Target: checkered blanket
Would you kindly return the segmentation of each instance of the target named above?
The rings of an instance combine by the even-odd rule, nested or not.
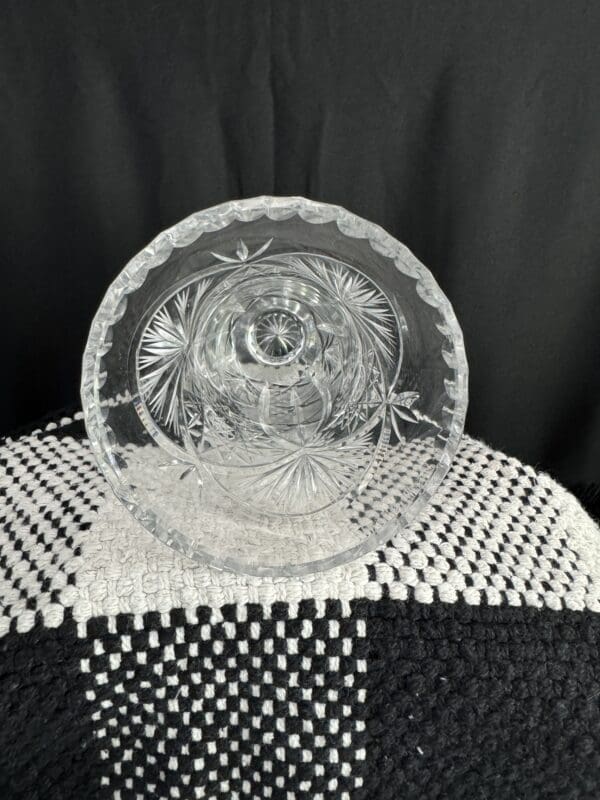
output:
[[[466,437],[449,473],[427,510],[409,529],[366,558],[327,573],[288,579],[240,577],[193,564],[153,539],[127,513],[106,488],[87,443],[80,413],[2,442],[0,453],[0,643],[0,798],[14,798],[232,798],[298,800],[406,798],[511,799],[600,798],[600,531],[571,495],[546,476]]]

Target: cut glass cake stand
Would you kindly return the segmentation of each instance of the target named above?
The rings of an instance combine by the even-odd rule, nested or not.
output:
[[[380,228],[338,207],[295,197],[261,197],[231,202],[195,214],[162,233],[127,265],[110,287],[93,321],[83,361],[82,400],[89,440],[110,486],[134,517],[158,539],[196,560],[250,574],[281,576],[307,573],[332,567],[375,548],[410,523],[429,500],[446,473],[462,435],[467,404],[467,368],[462,335],[451,306],[427,269],[402,245]]]

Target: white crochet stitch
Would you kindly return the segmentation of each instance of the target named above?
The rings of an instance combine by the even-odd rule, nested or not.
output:
[[[172,608],[192,609],[203,604],[218,608],[229,603],[261,603],[266,609],[276,600],[296,604],[303,599],[350,601],[357,598],[379,599],[386,596],[400,600],[412,596],[421,603],[465,601],[470,604],[501,604],[600,611],[600,530],[576,500],[551,478],[466,437],[443,484],[419,519],[384,547],[353,563],[322,573],[293,578],[265,578],[241,576],[192,563],[155,540],[126,511],[106,487],[85,440],[56,436],[57,424],[51,423],[47,428],[4,443],[0,514],[5,534],[0,545],[0,633],[5,634],[12,622],[21,633],[32,628],[38,612],[47,626],[58,626],[69,607],[84,634],[87,620],[96,616],[155,611],[167,614]],[[380,487],[383,499],[393,488],[394,475],[390,473]],[[58,428],[72,422],[64,418]]]

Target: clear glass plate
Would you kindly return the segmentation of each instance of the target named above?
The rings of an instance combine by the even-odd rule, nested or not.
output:
[[[462,434],[467,405],[467,368],[462,335],[451,306],[427,269],[402,245],[380,228],[338,207],[301,198],[261,197],[227,203],[195,214],[162,233],[131,261],[110,287],[94,319],[84,356],[81,394],[88,434],[102,471],[118,497],[141,524],[162,541],[194,559],[249,574],[294,575],[330,568],[371,550],[411,522],[428,501],[447,472]]]

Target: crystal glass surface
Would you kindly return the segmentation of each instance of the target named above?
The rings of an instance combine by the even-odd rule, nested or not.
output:
[[[415,518],[445,476],[462,434],[467,405],[467,368],[462,335],[451,306],[427,269],[402,245],[380,228],[338,207],[301,198],[263,197],[231,202],[194,214],[161,234],[131,261],[110,287],[93,321],[83,361],[82,400],[89,439],[107,480],[129,511],[156,537],[190,557],[249,574],[294,575],[329,568],[373,549]]]

